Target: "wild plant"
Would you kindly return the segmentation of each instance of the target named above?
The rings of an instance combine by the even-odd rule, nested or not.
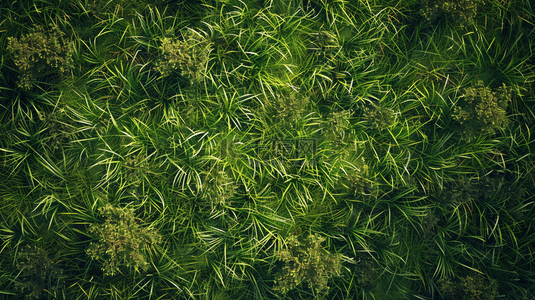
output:
[[[16,287],[20,292],[24,293],[26,298],[30,299],[34,298],[39,299],[45,289],[46,289],[52,292],[56,292],[63,282],[63,271],[48,255],[47,251],[36,246],[27,246],[18,253],[17,262],[17,267],[20,272],[20,277],[16,283]]]
[[[277,254],[278,259],[283,261],[284,265],[282,269],[276,277],[274,290],[282,294],[285,294],[297,287],[302,283],[307,282],[309,288],[319,294],[327,293],[329,289],[328,281],[331,277],[339,275],[341,270],[341,254],[332,254],[320,245],[326,239],[317,235],[310,235],[304,239],[293,235],[288,237],[285,241],[287,248],[280,250]]]
[[[478,81],[474,86],[467,88],[455,108],[453,118],[463,126],[461,130],[463,138],[469,141],[478,135],[483,134],[489,135],[495,133],[496,130],[505,128],[509,123],[506,113],[507,108],[511,100],[512,95],[511,88],[503,84],[498,90],[494,91],[488,87],[485,87],[482,81]]]
[[[13,37],[8,38],[8,45],[7,50],[13,55],[13,60],[19,71],[19,87],[25,90],[29,90],[35,85],[36,81],[48,74],[63,74],[69,71],[73,66],[72,56],[74,51],[73,44],[63,37],[66,35],[60,30],[58,26],[51,26],[50,30],[46,30],[41,26],[35,26],[29,34],[24,35],[19,38]]]
[[[324,129],[323,134],[328,138],[332,140],[337,146],[341,146],[347,139],[349,135],[351,127],[351,117],[353,112],[350,110],[341,110],[343,111],[332,112],[328,115]]]
[[[388,128],[394,124],[395,120],[395,112],[391,109],[387,107],[384,107],[373,104],[372,106],[366,107],[364,109],[364,114],[366,119],[371,126],[371,128],[377,129],[381,131]]]
[[[475,273],[456,279],[445,279],[440,281],[440,290],[445,300],[453,299],[470,300],[493,300],[498,294],[497,289],[499,284],[494,280],[489,280],[481,274]]]
[[[420,12],[427,20],[434,21],[440,18],[447,18],[463,27],[472,23],[477,14],[478,8],[486,3],[484,0],[453,0],[449,1],[439,0],[428,0],[423,3],[423,7]]]
[[[266,105],[266,111],[268,116],[272,116],[272,119],[275,124],[281,124],[283,128],[295,127],[297,121],[303,117],[304,117],[310,102],[309,98],[301,94],[290,91],[288,92],[281,92],[271,99],[269,99]]]
[[[201,81],[206,71],[211,49],[209,41],[202,34],[192,30],[185,33],[182,41],[175,38],[166,37],[162,38],[160,47],[161,59],[157,62],[156,69],[164,77],[170,76],[174,71],[179,71],[182,76],[187,78],[193,83],[197,83]]]
[[[128,208],[114,207],[108,204],[98,209],[100,213],[105,219],[104,224],[93,224],[90,228],[90,233],[93,234],[97,241],[92,243],[87,250],[87,254],[94,260],[98,260],[102,261],[102,269],[105,275],[114,276],[124,267],[131,271],[146,271],[149,267],[146,254],[151,245],[161,242],[161,237],[155,230],[139,226],[140,220],[135,217],[133,208]]]

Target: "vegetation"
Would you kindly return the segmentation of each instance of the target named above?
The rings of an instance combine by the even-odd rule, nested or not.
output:
[[[197,33],[189,32],[184,41],[176,41],[170,38],[163,38],[162,44],[159,48],[161,52],[161,59],[156,68],[164,77],[171,75],[172,72],[180,69],[182,76],[186,77],[195,82],[200,82],[204,76],[209,58],[210,49],[207,40]],[[200,40],[200,41],[194,38],[197,36]]]
[[[48,256],[47,252],[44,250],[35,246],[33,247],[28,246],[18,253],[17,266],[20,272],[20,281],[17,282],[16,287],[21,293],[26,295],[26,298],[38,298],[44,289],[54,292],[56,292],[61,283],[62,277],[62,271]]]
[[[329,288],[327,284],[329,278],[340,273],[341,265],[339,254],[332,254],[321,247],[321,243],[326,239],[313,235],[300,242],[298,237],[290,236],[287,241],[287,248],[280,250],[277,254],[280,260],[284,261],[284,266],[280,273],[276,277],[274,290],[284,294],[299,286],[302,282],[306,281],[309,287],[319,294],[325,293]]]
[[[33,86],[35,81],[40,77],[42,77],[51,71],[55,71],[62,73],[67,72],[72,65],[72,44],[63,39],[65,33],[61,32],[57,26],[51,28],[49,31],[45,31],[42,26],[36,26],[31,32],[23,36],[19,40],[15,37],[9,37],[7,49],[13,56],[13,60],[19,71],[20,77],[18,84],[20,88],[28,90]]]
[[[448,1],[392,0],[331,1],[327,0],[203,0],[189,1],[73,0],[2,1],[0,12],[0,299],[467,299],[535,299],[534,164],[535,86],[535,13],[529,0]]]
[[[149,265],[143,252],[148,249],[150,244],[159,242],[160,237],[157,233],[145,228],[141,228],[134,216],[133,209],[128,209],[116,208],[109,205],[99,209],[102,215],[106,217],[105,224],[92,225],[89,230],[92,234],[96,235],[97,243],[91,243],[87,251],[88,255],[93,259],[104,260],[103,270],[105,275],[113,276],[120,270],[120,266],[125,266],[136,271],[140,269],[146,271]]]
[[[467,89],[462,99],[464,103],[461,107],[455,107],[454,119],[458,121],[463,125],[465,137],[469,140],[475,135],[479,133],[484,133],[488,135],[493,133],[498,129],[507,127],[508,121],[506,114],[507,107],[511,99],[511,90],[504,85],[499,88],[498,92],[493,92],[490,88],[484,87],[482,82],[478,81],[475,86]]]

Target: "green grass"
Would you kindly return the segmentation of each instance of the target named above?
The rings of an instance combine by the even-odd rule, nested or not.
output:
[[[480,0],[474,18],[458,18],[459,14],[472,16],[466,0],[445,1],[455,6],[434,8],[440,15],[426,19],[421,12],[433,7],[434,1],[361,0],[357,1],[236,1],[115,1],[87,0],[57,2],[35,0],[0,4],[0,165],[0,299],[490,299],[532,299],[535,295],[534,219],[535,171],[534,149],[535,13],[529,0]],[[28,88],[18,87],[23,69],[16,63],[25,53],[9,50],[9,40],[20,39],[39,25],[48,30],[57,26],[72,49],[72,63],[65,72],[42,56],[38,49],[30,55],[41,68]],[[480,83],[496,95],[503,84],[512,91],[501,104],[507,119],[492,123],[480,116],[498,116],[494,98],[478,100],[471,109],[465,99]],[[125,214],[106,218],[101,209],[110,206]],[[175,53],[165,53],[161,42],[172,40]],[[107,245],[109,252],[98,252],[96,245]]]

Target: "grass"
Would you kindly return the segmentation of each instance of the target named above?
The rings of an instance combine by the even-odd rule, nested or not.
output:
[[[534,48],[535,14],[528,0],[479,0],[476,14],[465,0],[442,10],[443,16],[426,18],[422,14],[434,1],[363,0],[359,1],[161,1],[60,1],[55,6],[44,0],[0,4],[0,70],[0,299],[496,299],[530,299],[534,297],[534,165]],[[29,54],[8,45],[42,26],[44,39],[53,40],[52,27],[65,34],[56,51],[73,59],[67,71],[43,60],[39,47]],[[20,88],[20,76],[33,70],[21,65],[21,57],[36,60],[30,87]],[[480,81],[492,99],[473,98]],[[496,100],[503,84],[512,92]],[[116,220],[100,213],[104,210],[117,212]],[[484,120],[500,113],[500,123]],[[491,101],[501,101],[499,112]]]

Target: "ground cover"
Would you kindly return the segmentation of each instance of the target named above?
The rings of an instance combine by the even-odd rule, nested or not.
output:
[[[202,0],[191,1],[131,0],[9,1],[0,5],[0,299],[535,299],[535,178],[534,131],[535,119],[535,13],[529,0],[360,0],[356,1]]]

